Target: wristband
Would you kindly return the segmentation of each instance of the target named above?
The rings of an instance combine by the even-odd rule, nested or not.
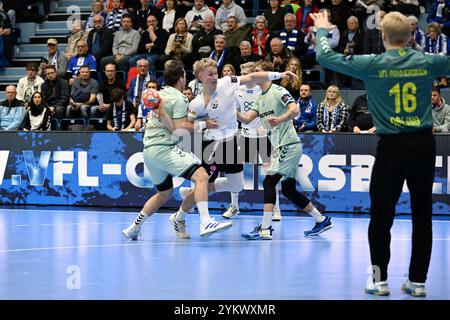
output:
[[[272,81],[275,80],[281,79],[281,73],[277,72],[268,72],[268,80]]]
[[[206,128],[206,121],[199,121],[198,120],[197,125],[198,132],[200,132],[204,129]]]

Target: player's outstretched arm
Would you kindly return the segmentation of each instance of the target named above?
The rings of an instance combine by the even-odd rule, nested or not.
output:
[[[287,79],[291,81],[292,81],[298,78],[298,76],[290,71],[286,71],[281,73],[280,72],[276,72],[258,71],[259,72],[254,72],[247,75],[240,76],[240,84],[245,85],[243,84],[252,83],[261,83],[267,81],[271,81],[281,79]]]

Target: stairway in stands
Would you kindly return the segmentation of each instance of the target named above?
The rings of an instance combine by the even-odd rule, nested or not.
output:
[[[28,23],[22,23],[18,25],[22,32],[22,36],[26,34],[33,34],[27,39],[22,39],[21,44],[15,46],[11,66],[6,68],[3,72],[0,72],[0,100],[5,99],[5,90],[6,86],[12,84],[16,85],[19,79],[26,75],[26,71],[25,67],[28,62],[35,61],[39,63],[41,58],[47,53],[47,47],[46,43],[48,38],[56,38],[59,44],[58,46],[61,51],[65,51],[67,42],[67,36],[70,31],[71,20],[78,15],[85,22],[91,11],[91,0],[59,0],[56,4],[56,6],[45,22],[40,24]]]

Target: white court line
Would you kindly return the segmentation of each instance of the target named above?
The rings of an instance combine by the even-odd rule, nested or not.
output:
[[[258,244],[275,243],[291,243],[312,241],[315,242],[324,242],[328,243],[333,242],[367,242],[367,238],[361,239],[336,239],[314,238],[309,238],[307,239],[279,240],[263,241],[238,240],[230,241],[177,241],[175,238],[173,242],[149,243],[130,243],[95,245],[74,246],[52,247],[30,248],[12,249],[8,249],[0,250],[0,253],[26,252],[33,251],[57,250],[64,249],[73,249],[96,248],[122,247],[129,246],[143,246],[166,245],[177,245],[200,244],[206,243],[209,244],[222,244],[231,242],[235,243],[237,242]],[[411,241],[411,238],[399,238],[397,239],[391,239],[391,241]],[[443,238],[441,239],[433,239],[433,241],[450,241],[450,238]]]

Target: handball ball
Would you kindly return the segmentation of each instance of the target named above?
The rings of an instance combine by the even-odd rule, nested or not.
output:
[[[153,89],[147,89],[142,92],[141,98],[145,107],[148,109],[153,109],[157,108],[160,104],[162,100],[161,97],[157,91]]]

